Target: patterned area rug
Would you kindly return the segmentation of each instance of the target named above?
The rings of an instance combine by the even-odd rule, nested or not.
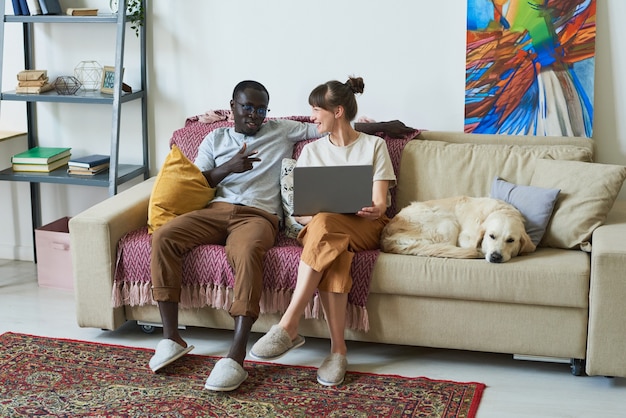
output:
[[[238,390],[228,393],[215,393],[203,389],[204,382],[218,357],[188,355],[154,375],[146,366],[153,350],[41,337],[12,333],[0,335],[0,417],[62,416],[67,417],[337,417],[474,417],[485,385],[480,383],[463,383],[417,378],[349,372],[343,385],[328,389],[316,383],[316,368],[280,365],[275,363],[245,362],[250,377]]]

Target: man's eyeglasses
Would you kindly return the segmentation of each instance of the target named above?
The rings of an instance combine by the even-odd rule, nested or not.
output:
[[[254,114],[255,112],[258,116],[262,117],[266,117],[267,114],[270,110],[267,108],[262,107],[258,108],[253,107],[255,106],[244,104],[237,102],[242,108],[245,112],[249,114]]]

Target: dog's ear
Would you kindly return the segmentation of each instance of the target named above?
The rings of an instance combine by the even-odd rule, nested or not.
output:
[[[530,253],[535,251],[536,250],[536,246],[526,232],[524,231],[520,239],[520,247],[519,254],[526,253]]]

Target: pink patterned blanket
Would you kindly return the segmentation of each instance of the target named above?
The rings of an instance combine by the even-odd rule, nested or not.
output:
[[[181,299],[181,308],[197,308],[209,306],[218,309],[230,309],[234,275],[225,255],[223,245],[205,245],[196,248],[186,255],[183,262],[183,285]],[[118,244],[117,259],[112,298],[114,306],[140,306],[154,304],[151,294],[150,259],[151,251],[151,239],[146,226],[126,234]],[[288,306],[297,278],[297,267],[302,249],[295,239],[288,238],[280,233],[274,248],[267,253],[265,260],[264,289],[261,302],[261,313],[283,313]],[[348,310],[346,327],[366,331],[370,328],[366,306],[372,273],[379,251],[356,252],[351,269],[353,286],[348,298]],[[175,131],[170,142],[170,146],[176,144],[189,159],[194,160],[200,143],[207,134],[215,128],[233,125],[229,120],[221,120],[211,123],[204,123],[197,116],[187,119],[185,127]],[[398,173],[401,153],[405,145],[415,134],[403,139],[385,138],[396,173]],[[322,318],[323,314],[317,296],[310,303],[305,313],[306,318]],[[395,202],[395,190],[392,189],[392,204],[387,215],[392,216],[396,213]],[[294,159],[298,156],[307,141],[303,141],[294,147]],[[309,117],[295,116],[288,119],[309,122]]]

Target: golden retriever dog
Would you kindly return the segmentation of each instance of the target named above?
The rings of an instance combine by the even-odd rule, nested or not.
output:
[[[400,211],[383,229],[381,237],[381,250],[391,253],[449,258],[484,258],[491,263],[503,263],[522,253],[533,252],[536,248],[525,230],[523,216],[515,207],[501,200],[490,198],[480,198],[461,196],[449,198],[411,203]]]

